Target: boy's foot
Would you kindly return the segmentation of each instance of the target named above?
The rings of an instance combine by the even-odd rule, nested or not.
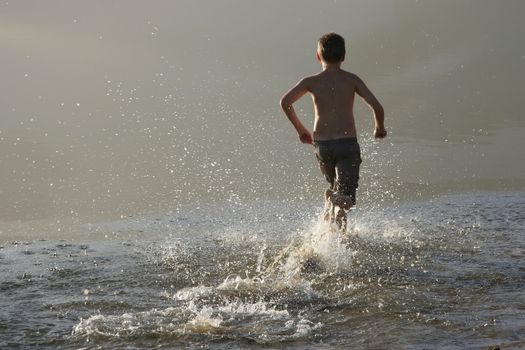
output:
[[[330,189],[326,189],[325,192],[325,201],[328,201],[331,197],[333,195],[334,191]]]
[[[353,201],[351,196],[340,194],[337,192],[332,192],[332,195],[330,196],[330,200],[332,204],[341,208],[345,210],[346,211],[350,209],[353,205]]]
[[[347,224],[347,214],[350,209],[353,205],[353,201],[351,196],[341,194],[337,192],[332,192],[330,199],[329,199],[332,205],[332,208],[338,207],[337,215],[333,214],[332,219],[335,223],[340,231],[346,232]]]
[[[340,232],[344,233],[346,232],[347,224],[347,213],[348,211],[342,208],[339,208],[337,214],[337,215],[335,218],[335,222],[337,226],[337,227],[340,231]]]
[[[325,205],[323,213],[323,218],[325,222],[336,225],[338,230],[345,232],[347,224],[347,215],[348,211],[353,205],[352,197],[347,195],[340,194],[330,189],[326,189],[324,194],[325,198]],[[337,208],[337,215],[336,212],[336,206]]]
[[[325,204],[323,214],[323,218],[325,222],[331,222],[333,215],[334,207],[331,202],[330,199],[333,193],[334,192],[330,189],[326,189],[324,194],[325,198]]]

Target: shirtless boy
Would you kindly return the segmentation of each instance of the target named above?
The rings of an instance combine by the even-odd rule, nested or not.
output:
[[[319,38],[316,56],[322,67],[322,72],[303,79],[283,96],[280,102],[282,109],[297,131],[301,142],[307,144],[313,143],[321,171],[330,184],[330,188],[325,191],[325,220],[336,223],[339,228],[346,230],[346,213],[356,202],[356,190],[358,186],[359,168],[361,162],[360,149],[356,136],[356,130],[353,112],[354,98],[356,93],[363,98],[374,112],[375,128],[373,133],[375,138],[385,138],[387,133],[384,124],[384,112],[383,107],[361,79],[356,75],[340,68],[345,56],[345,43],[343,38],[335,33],[328,33]],[[312,95],[315,113],[313,136],[297,116],[292,104],[308,92]],[[335,207],[340,209],[335,217]]]

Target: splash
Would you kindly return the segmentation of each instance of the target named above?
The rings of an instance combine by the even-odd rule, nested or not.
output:
[[[439,310],[424,315],[420,307],[435,304],[434,296],[454,292],[455,288],[442,290],[441,274],[452,269],[455,275],[461,274],[456,265],[447,263],[454,256],[465,257],[466,261],[481,248],[470,236],[474,233],[485,235],[484,230],[498,229],[508,219],[484,220],[489,208],[474,206],[458,217],[452,203],[460,208],[466,207],[465,201],[444,199],[442,204],[431,201],[396,207],[395,209],[357,210],[350,213],[348,233],[342,234],[321,220],[304,223],[290,222],[287,227],[270,219],[274,213],[269,212],[267,221],[261,214],[251,225],[246,221],[239,225],[218,226],[195,238],[170,237],[166,246],[154,246],[147,255],[165,287],[162,291],[153,288],[164,308],[129,311],[120,314],[94,315],[81,320],[73,329],[73,338],[78,340],[108,338],[164,337],[186,341],[207,342],[219,339],[233,339],[265,344],[287,341],[310,341],[324,336],[327,328],[334,329],[352,324],[354,330],[366,333],[359,319],[387,314],[417,322],[438,319],[443,324],[461,327],[461,322],[439,314]],[[453,279],[459,288],[466,288],[462,281],[483,278],[483,283],[503,283],[507,280],[499,272],[494,274],[464,266],[470,272],[461,279]],[[508,205],[508,217],[521,218],[515,205]],[[436,270],[428,261],[435,255],[441,270]],[[512,257],[521,258],[521,251],[514,248]],[[90,301],[97,299],[97,293],[90,294]],[[433,216],[425,214],[433,208]]]

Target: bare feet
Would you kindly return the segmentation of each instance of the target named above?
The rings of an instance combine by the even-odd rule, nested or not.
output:
[[[325,203],[323,213],[323,217],[324,221],[333,224],[337,227],[337,230],[346,231],[347,221],[347,215],[348,211],[353,205],[352,197],[345,195],[340,194],[330,189],[326,189],[324,195],[325,199]]]
[[[339,207],[337,212],[337,216],[335,218],[335,222],[339,230],[344,233],[346,232],[347,222],[347,215],[348,211],[340,207]]]
[[[330,195],[330,200],[332,204],[341,208],[345,210],[349,210],[353,205],[353,201],[351,196],[340,194],[336,192],[332,192],[331,197]]]
[[[334,191],[330,189],[326,189],[325,192],[325,201],[328,201],[331,197],[333,195]]]
[[[333,193],[332,189],[327,189],[325,192],[325,204],[323,214],[323,218],[325,222],[331,222],[334,212],[334,207],[330,199]]]
[[[346,232],[347,222],[347,215],[348,211],[353,205],[353,201],[351,196],[340,194],[336,192],[330,191],[329,200],[331,204],[332,210],[331,220],[335,221],[336,224],[339,230]],[[337,215],[335,215],[335,207],[339,208],[337,209]],[[327,194],[325,191],[325,198]]]

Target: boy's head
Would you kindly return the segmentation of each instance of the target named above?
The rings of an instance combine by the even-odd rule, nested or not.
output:
[[[326,63],[339,63],[344,61],[346,51],[345,50],[345,42],[343,37],[338,34],[332,32],[324,35],[318,40],[318,44],[317,53],[319,59]]]

